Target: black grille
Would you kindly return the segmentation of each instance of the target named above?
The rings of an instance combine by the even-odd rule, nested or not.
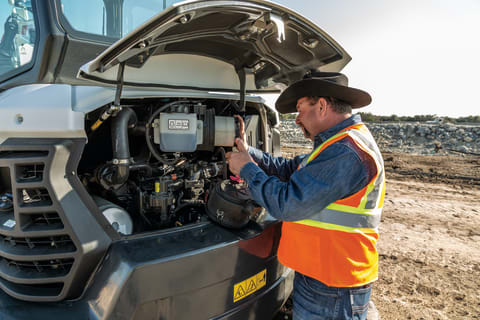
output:
[[[11,138],[0,144],[0,288],[12,297],[26,301],[47,302],[78,298],[82,293],[89,278],[110,244],[112,239],[101,226],[105,223],[103,216],[86,191],[75,173],[85,144],[85,139],[55,139]]]
[[[77,249],[71,237],[64,228],[64,223],[58,213],[49,189],[49,184],[45,179],[45,171],[48,164],[48,151],[0,151],[0,182],[0,285],[6,292],[25,299],[37,297],[41,300],[54,300],[56,296],[60,296],[64,287],[64,282],[68,277],[75,262],[75,255]]]

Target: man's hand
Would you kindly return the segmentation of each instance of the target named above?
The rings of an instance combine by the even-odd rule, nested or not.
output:
[[[236,117],[239,123],[239,128],[240,140],[242,144],[244,149],[248,151],[248,145],[246,141],[245,129],[245,125],[243,119],[240,115],[234,115],[235,119]],[[237,146],[238,144],[236,140]]]
[[[249,162],[253,162],[253,160],[248,153],[248,145],[242,139],[238,138],[235,141],[237,146],[238,152],[227,152],[226,156],[230,170],[233,174],[238,175],[243,167],[245,165]],[[244,147],[247,146],[247,148]]]

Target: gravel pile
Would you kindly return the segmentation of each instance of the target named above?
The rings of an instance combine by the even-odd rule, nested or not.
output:
[[[480,154],[480,126],[468,125],[457,125],[447,123],[439,124],[413,123],[400,122],[398,123],[367,123],[368,127],[374,136],[381,150],[389,152],[405,152],[415,154],[436,154],[461,153],[466,154],[471,153]],[[291,147],[311,147],[311,141],[304,138],[302,133],[293,120],[287,120],[281,122],[280,126],[282,146]]]

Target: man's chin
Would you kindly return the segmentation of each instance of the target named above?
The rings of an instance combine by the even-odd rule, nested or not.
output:
[[[302,129],[303,133],[305,138],[310,139],[311,139],[311,135],[309,131],[307,129],[303,128]]]

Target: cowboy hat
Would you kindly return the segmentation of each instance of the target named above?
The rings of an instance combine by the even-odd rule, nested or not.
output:
[[[296,108],[297,100],[303,97],[317,96],[320,97],[332,97],[343,101],[351,105],[352,108],[359,108],[367,105],[371,103],[371,96],[366,92],[356,88],[348,87],[348,78],[343,74],[335,72],[313,72],[306,75],[303,79],[296,82],[289,86],[286,90],[281,93],[275,104],[278,112],[283,113],[288,113],[297,112]]]

